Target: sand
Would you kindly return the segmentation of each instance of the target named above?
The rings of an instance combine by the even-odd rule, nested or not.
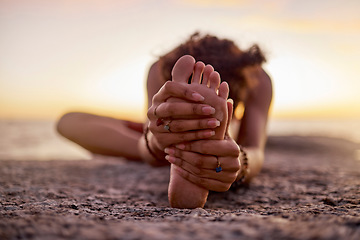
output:
[[[0,161],[0,239],[355,239],[360,239],[360,177],[359,144],[340,139],[320,137],[274,136],[269,137],[266,153],[266,162],[262,172],[249,187],[223,193],[211,193],[208,201],[204,209],[178,209],[170,208],[167,201],[167,184],[169,180],[169,168],[152,168],[146,165],[115,158],[108,158],[97,156],[88,161],[74,159],[70,161],[61,159],[49,161],[20,161],[8,160]]]

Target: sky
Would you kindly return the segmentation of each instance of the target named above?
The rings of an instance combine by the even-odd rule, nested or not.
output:
[[[55,119],[67,111],[84,111],[135,120],[145,118],[145,82],[148,69],[158,56],[165,53],[185,40],[196,31],[207,33],[234,40],[240,48],[245,49],[255,42],[265,51],[268,61],[263,67],[272,78],[274,95],[271,112],[271,118],[360,118],[360,67],[360,0],[306,0],[302,1],[288,0],[261,1],[239,0],[181,0],[133,0],[129,1],[103,0],[51,0],[0,0],[0,118],[15,119]]]

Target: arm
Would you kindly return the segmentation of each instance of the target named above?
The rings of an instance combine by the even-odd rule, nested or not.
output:
[[[264,159],[264,153],[267,136],[266,133],[267,119],[272,97],[272,86],[270,77],[266,73],[266,72],[259,67],[251,71],[244,74],[253,74],[258,80],[258,85],[251,90],[245,103],[245,109],[244,113],[236,140],[237,143],[243,146],[248,155],[250,172],[247,181],[249,181],[261,171]]]
[[[167,164],[167,161],[164,160],[165,155],[163,151],[165,147],[182,142],[208,138],[212,136],[212,132],[211,128],[216,128],[217,126],[213,124],[216,119],[210,116],[211,112],[208,111],[211,106],[201,103],[205,99],[193,88],[196,86],[169,81],[165,82],[161,75],[158,63],[154,63],[149,72],[147,84],[148,100],[148,110],[147,114],[148,118],[145,124],[144,128],[150,130],[140,140],[138,144],[138,149],[143,160],[151,165],[156,166]],[[171,119],[171,133],[163,128],[163,126],[156,123],[158,119]],[[175,102],[167,101],[170,97],[174,97],[186,100],[182,102]],[[179,119],[181,115],[190,117],[199,116],[199,118],[185,119]],[[156,108],[156,117],[155,115]]]
[[[142,136],[138,144],[138,149],[140,154],[143,161],[146,162],[152,166],[160,166],[167,165],[166,161],[164,161],[164,156],[162,151],[153,145],[153,136],[151,132],[147,132],[148,136],[147,137],[148,142],[147,144],[145,140],[145,136]],[[160,70],[158,61],[150,67],[148,75],[146,88],[147,90],[147,98],[148,110],[152,104],[152,100],[154,96],[160,89],[163,85],[165,81],[161,76]],[[144,129],[148,128],[149,123],[149,119],[147,119],[144,125]],[[150,148],[153,153],[158,157],[154,158],[153,154],[149,151],[148,147]]]

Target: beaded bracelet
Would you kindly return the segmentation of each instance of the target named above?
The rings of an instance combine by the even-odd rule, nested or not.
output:
[[[242,183],[246,180],[245,179],[249,172],[248,163],[247,153],[245,152],[244,148],[240,145],[239,144],[240,150],[240,151],[243,157],[242,158],[240,161],[241,161],[241,167],[240,176],[241,176],[238,181]]]
[[[240,145],[239,144],[240,151],[242,156],[240,160],[241,164],[241,166],[240,175],[239,173],[240,178],[231,185],[231,189],[234,190],[238,189],[239,187],[244,185],[245,183],[246,177],[249,173],[250,171],[249,167],[247,154],[243,147]]]
[[[155,153],[151,150],[147,136],[149,131],[149,127],[147,126],[144,132],[144,136],[146,144],[146,146],[149,152],[153,157],[155,159],[157,159],[157,157]]]

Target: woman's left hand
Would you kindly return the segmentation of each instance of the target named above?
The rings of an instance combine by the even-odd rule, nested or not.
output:
[[[223,192],[228,190],[237,178],[241,168],[239,156],[240,156],[240,149],[236,142],[231,138],[227,136],[224,140],[202,140],[179,144],[174,147],[165,148],[166,158],[168,161],[176,166],[175,168],[182,177],[195,184],[212,191]],[[221,171],[217,172],[216,169],[217,169],[220,165]]]

